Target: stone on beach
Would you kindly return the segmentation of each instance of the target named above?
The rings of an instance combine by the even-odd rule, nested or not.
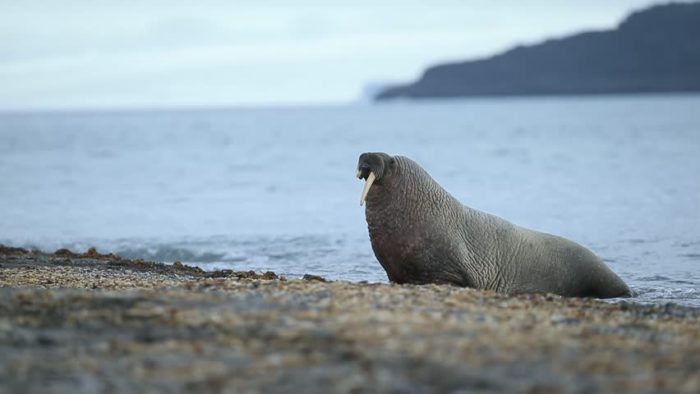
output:
[[[359,391],[389,392],[468,391],[497,392],[698,392],[700,388],[700,310],[670,304],[649,306],[544,295],[509,296],[449,286],[408,286],[327,281],[310,274],[305,280],[284,278],[274,274],[227,271],[208,272],[182,264],[166,265],[92,253],[48,254],[0,248],[0,392],[31,391],[53,392],[140,391],[194,392],[205,391],[255,392],[260,391],[338,392]]]

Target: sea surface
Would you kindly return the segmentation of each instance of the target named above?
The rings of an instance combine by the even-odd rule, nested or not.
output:
[[[80,251],[94,245],[99,251],[168,262],[179,260],[209,269],[270,270],[292,277],[308,273],[352,281],[385,282],[387,277],[371,251],[363,209],[358,205],[363,182],[355,178],[357,158],[364,151],[382,151],[412,157],[462,203],[500,216],[517,224],[567,237],[589,247],[628,283],[637,294],[635,301],[647,303],[672,302],[700,307],[700,95],[651,95],[633,96],[480,99],[306,108],[213,109],[21,113],[0,113],[0,243],[49,250],[65,247]]]

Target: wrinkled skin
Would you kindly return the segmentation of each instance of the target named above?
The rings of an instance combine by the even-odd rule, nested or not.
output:
[[[631,295],[628,286],[596,256],[581,245],[560,237],[523,228],[498,217],[464,206],[441,187],[430,175],[411,159],[379,153],[365,153],[360,156],[357,176],[366,180],[371,172],[377,177],[366,196],[366,215],[372,246],[376,256],[392,282],[420,284],[439,283],[493,290],[504,293],[552,293],[564,296],[609,298]]]

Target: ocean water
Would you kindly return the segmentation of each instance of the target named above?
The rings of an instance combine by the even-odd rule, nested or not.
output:
[[[369,150],[411,156],[462,203],[501,216],[519,225],[564,236],[591,248],[634,289],[638,302],[673,302],[700,307],[700,95],[633,97],[566,97],[468,100],[310,108],[213,109],[0,114],[0,243],[51,250],[64,246],[79,251],[95,245],[100,251],[168,262],[182,260],[208,269],[271,270],[291,277],[311,273],[335,279],[382,282],[387,278],[372,252],[359,199],[363,182],[354,177],[358,154]]]

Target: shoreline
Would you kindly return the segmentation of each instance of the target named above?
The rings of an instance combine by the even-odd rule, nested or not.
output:
[[[700,392],[700,309],[673,304],[641,305],[630,300],[615,303],[549,295],[508,295],[451,286],[421,286],[333,281],[310,275],[294,280],[268,272],[207,271],[179,263],[169,265],[102,254],[93,249],[81,254],[62,249],[53,253],[34,252],[0,245],[0,391],[166,391],[170,392],[223,391],[245,392],[299,390],[303,392],[392,391],[414,392],[467,390],[490,392]]]

